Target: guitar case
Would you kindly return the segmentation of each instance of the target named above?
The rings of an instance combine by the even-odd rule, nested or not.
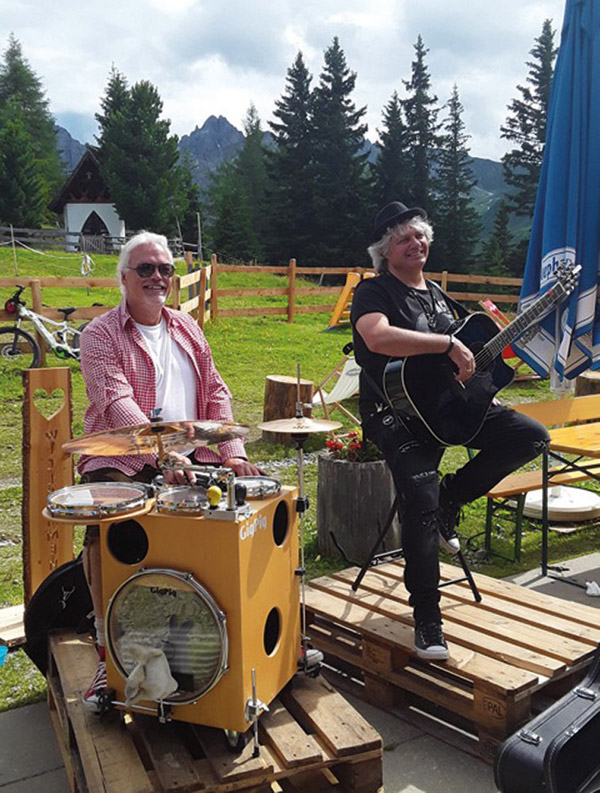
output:
[[[24,626],[26,639],[25,652],[41,672],[45,675],[48,663],[48,634],[51,630],[59,628],[72,628],[79,633],[89,632],[93,622],[90,616],[92,609],[91,596],[84,576],[81,555],[77,559],[67,562],[56,569],[42,582],[29,601],[24,616]]]
[[[596,652],[591,668],[582,682],[500,745],[496,757],[494,769],[496,787],[503,793],[600,793],[600,646]]]

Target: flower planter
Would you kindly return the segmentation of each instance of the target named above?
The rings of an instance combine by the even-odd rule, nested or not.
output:
[[[395,494],[392,476],[384,460],[360,463],[337,459],[325,454],[318,457],[317,517],[318,547],[321,554],[329,556],[341,556],[330,536],[331,531],[350,559],[359,562],[366,561],[379,531],[387,519]],[[400,548],[400,526],[397,515],[378,552]]]

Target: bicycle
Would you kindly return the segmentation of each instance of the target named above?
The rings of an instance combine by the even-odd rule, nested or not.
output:
[[[79,361],[79,343],[80,335],[87,322],[76,328],[68,324],[68,317],[77,310],[73,307],[56,309],[63,314],[63,320],[58,322],[27,308],[25,302],[20,296],[26,287],[18,286],[17,290],[5,303],[6,313],[17,316],[14,326],[0,327],[0,364],[4,373],[10,369],[19,370],[39,367],[41,359],[41,349],[35,337],[21,328],[21,322],[30,321],[57,358],[64,359],[70,358]]]

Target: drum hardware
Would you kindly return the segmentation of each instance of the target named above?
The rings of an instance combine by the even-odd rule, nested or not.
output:
[[[161,485],[157,499],[157,510],[185,514],[201,514],[206,510],[210,510],[211,516],[223,520],[235,520],[249,516],[253,512],[246,500],[248,487],[243,480],[258,480],[262,477],[236,477],[232,469],[225,467],[212,467],[208,469],[205,465],[189,464],[184,469],[196,474],[197,480],[195,484],[183,485]],[[158,465],[161,470],[181,470],[180,462],[167,458],[159,460]],[[265,494],[277,494],[282,489],[278,480],[273,479],[270,488],[264,487]],[[169,493],[176,495],[176,504],[169,505]],[[190,493],[190,499],[185,498],[185,492]],[[225,491],[225,499],[221,498]],[[255,490],[258,486],[254,482]],[[193,493],[198,494],[195,499]]]
[[[114,691],[110,690],[106,690],[100,697],[108,697],[109,701],[104,708],[100,708],[100,715],[103,715],[117,706],[122,708],[127,711],[135,710],[137,712],[145,713],[156,716],[158,720],[161,724],[169,723],[173,720],[172,715],[173,710],[171,706],[166,704],[163,700],[157,701],[156,708],[144,706],[138,704],[130,705],[123,701],[120,701],[114,698]]]
[[[304,445],[309,435],[321,432],[329,432],[342,427],[341,422],[312,419],[303,415],[304,404],[300,397],[300,364],[297,363],[297,390],[296,413],[294,418],[283,419],[264,422],[258,425],[259,430],[290,434],[297,452],[298,496],[296,502],[296,511],[298,515],[299,548],[300,552],[300,564],[295,573],[300,578],[301,602],[301,634],[302,668],[305,674],[309,674],[307,658],[308,645],[306,607],[305,584],[306,571],[305,562],[304,515],[309,506],[308,498],[304,494]]]
[[[254,667],[251,672],[252,678],[252,697],[247,700],[246,705],[246,718],[252,725],[254,747],[253,752],[253,757],[257,758],[260,754],[260,750],[258,736],[258,720],[262,712],[268,712],[269,708],[266,704],[257,698],[256,679],[256,671]]]

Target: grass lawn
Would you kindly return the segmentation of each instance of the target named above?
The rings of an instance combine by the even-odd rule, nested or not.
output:
[[[302,377],[317,383],[342,359],[342,346],[352,338],[349,328],[325,331],[329,314],[297,315],[294,324],[288,324],[283,317],[257,317],[224,319],[208,324],[205,330],[218,368],[233,393],[236,419],[253,427],[247,447],[250,458],[286,484],[297,483],[296,456],[292,447],[268,444],[262,441],[256,426],[262,418],[265,377],[270,374],[295,375],[299,363]],[[0,379],[0,548],[0,607],[22,602],[21,545],[21,473],[22,395],[20,380],[5,382]],[[509,563],[497,557],[483,558],[481,551],[485,514],[485,499],[466,506],[459,532],[469,539],[467,555],[474,569],[496,576],[509,575],[537,566],[540,558],[540,534],[534,526],[525,527],[521,564]],[[316,522],[317,451],[323,447],[325,437],[312,435],[307,446],[307,461],[304,474],[305,488],[311,504],[304,521],[308,576],[312,577],[346,566],[338,560],[321,558],[317,551]],[[44,681],[19,650],[9,655],[0,673],[0,710],[24,704],[44,694]],[[81,255],[60,253],[56,257],[19,252],[17,267],[19,275],[80,275]],[[58,290],[43,289],[43,300],[50,305],[90,305],[96,301],[112,305],[119,300],[119,290]],[[598,530],[592,529],[565,536],[552,536],[550,545],[551,561],[573,557],[597,548]],[[513,403],[549,398],[548,384],[537,381],[515,383],[503,392],[504,402]],[[286,281],[279,276],[257,273],[251,278],[235,273],[220,272],[219,283],[223,288],[285,285]],[[87,401],[78,363],[69,361],[73,387],[74,435],[81,434],[83,416]],[[283,305],[285,297],[257,298],[245,296],[220,300],[222,309],[231,301],[238,305]],[[464,448],[453,448],[446,451],[441,470],[454,470],[467,457]],[[93,276],[105,277],[114,274],[114,257],[97,256]],[[0,276],[14,276],[14,264],[11,250],[0,249]],[[509,555],[512,539],[509,530],[498,521],[499,538],[494,542],[497,549]],[[4,301],[13,290],[0,286],[0,301]],[[309,296],[318,303],[331,303],[331,295],[325,299]],[[48,355],[47,366],[64,364]],[[357,413],[356,401],[348,407]]]

